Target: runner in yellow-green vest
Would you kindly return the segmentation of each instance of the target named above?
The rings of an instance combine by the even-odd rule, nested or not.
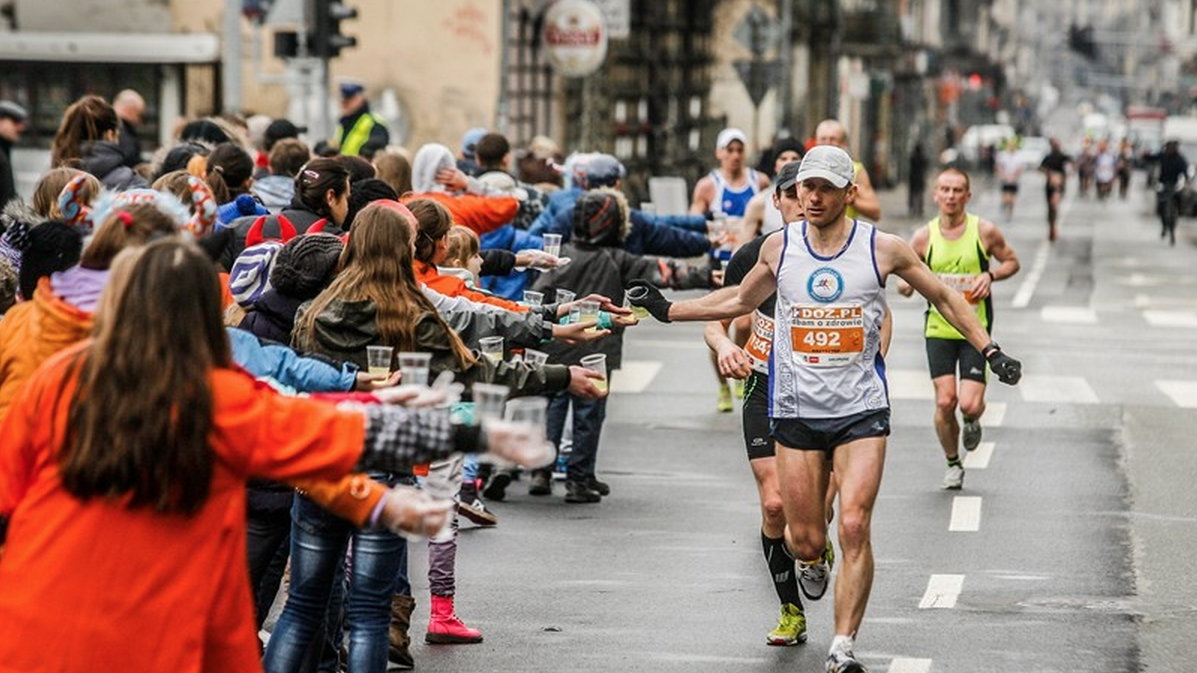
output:
[[[340,84],[341,104],[341,117],[333,139],[333,145],[339,149],[340,154],[356,156],[361,155],[369,158],[376,151],[389,145],[389,133],[384,119],[371,111],[365,96],[363,84],[352,81],[346,81]]]
[[[912,235],[911,246],[933,272],[948,286],[961,292],[974,307],[981,324],[990,332],[993,326],[992,282],[1012,277],[1021,268],[1018,259],[997,225],[965,210],[971,197],[969,176],[959,169],[949,168],[941,172],[936,179],[934,198],[940,214]],[[985,409],[986,359],[932,306],[928,306],[925,324],[926,351],[936,396],[935,428],[948,464],[941,488],[955,490],[962,488],[964,472],[960,444],[967,451],[975,450],[981,439],[980,418]],[[958,405],[964,421],[962,430],[955,418]],[[908,297],[912,289],[900,282],[899,291]]]

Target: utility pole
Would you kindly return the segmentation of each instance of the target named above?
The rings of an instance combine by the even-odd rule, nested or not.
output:
[[[793,66],[792,61],[793,0],[779,0],[780,34],[779,47],[780,73],[776,101],[775,127],[778,131],[785,130],[789,132],[792,119],[791,109],[792,97]]]
[[[234,114],[240,111],[241,105],[242,79],[242,37],[241,33],[242,5],[241,0],[225,0],[222,53],[222,110],[228,114]]]

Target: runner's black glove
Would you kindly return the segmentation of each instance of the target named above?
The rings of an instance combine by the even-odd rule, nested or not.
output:
[[[1000,347],[996,342],[992,342],[984,349],[984,354],[992,370],[998,377],[1000,381],[1009,385],[1016,385],[1021,377],[1021,362],[1003,353]]]
[[[655,318],[661,322],[667,323],[671,322],[669,315],[669,309],[672,303],[665,298],[657,287],[643,280],[636,280],[629,283],[626,287],[628,300],[632,305],[646,309]]]

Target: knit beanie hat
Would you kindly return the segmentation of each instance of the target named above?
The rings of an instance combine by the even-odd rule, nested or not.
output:
[[[351,182],[350,188],[347,214],[343,224],[342,229],[346,231],[350,230],[356,214],[374,201],[383,199],[398,200],[399,196],[389,184],[382,180],[373,178]]]
[[[577,201],[574,209],[573,240],[601,247],[616,247],[622,244],[630,226],[628,206],[626,200],[620,192],[608,187],[586,191]]]
[[[271,269],[279,252],[284,245],[276,241],[267,241],[247,248],[236,258],[229,275],[229,289],[235,301],[243,307],[248,308],[266,291],[271,288],[270,281]]]
[[[62,221],[52,220],[33,227],[29,233],[29,245],[24,251],[18,276],[18,283],[21,295],[25,299],[31,299],[40,278],[70,268],[79,262],[82,248],[82,234]]]
[[[297,299],[306,300],[314,298],[330,284],[335,275],[337,265],[343,246],[339,237],[331,234],[315,233],[297,237],[285,244],[277,255],[269,278],[271,286],[281,294]]]

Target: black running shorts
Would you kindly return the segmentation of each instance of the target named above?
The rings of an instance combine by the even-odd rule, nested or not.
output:
[[[775,456],[774,441],[770,434],[769,403],[769,377],[754,370],[745,381],[744,394],[742,409],[742,425],[745,444],[749,460]]]
[[[1001,192],[1015,193],[1016,194],[1019,190],[1019,185],[1016,183],[1003,183],[1001,186]]]
[[[943,376],[956,376],[958,371],[959,378],[976,381],[982,384],[987,384],[987,364],[983,356],[968,341],[961,339],[926,338],[926,349],[931,379]]]
[[[890,412],[887,408],[874,411],[867,411],[840,418],[818,419],[798,419],[778,418],[771,421],[771,433],[778,443],[787,448],[802,450],[814,450],[826,452],[829,456],[837,447],[859,439],[888,436],[890,432]]]

